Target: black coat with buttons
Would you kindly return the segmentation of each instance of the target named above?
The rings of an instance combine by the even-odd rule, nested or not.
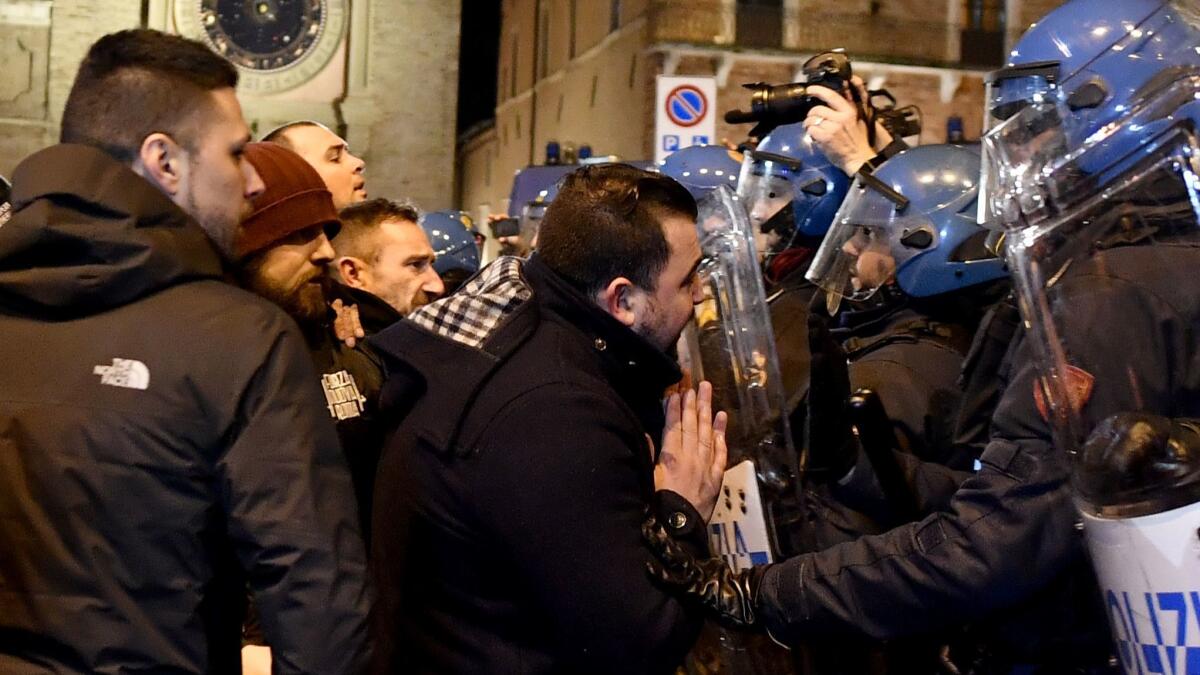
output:
[[[698,555],[706,550],[703,525],[695,512],[673,493],[654,494],[653,458],[663,427],[662,391],[681,377],[676,363],[604,312],[534,257],[526,263],[503,257],[456,294],[423,309],[372,339],[390,369],[383,404],[403,420],[380,462],[376,487],[372,562],[381,598],[376,625],[376,672],[499,673],[597,672],[614,673],[671,672],[699,634],[701,613],[651,583],[639,529],[648,505],[656,501],[662,521],[677,525],[675,534]],[[488,311],[504,306],[503,319]],[[466,304],[479,300],[480,314]]]

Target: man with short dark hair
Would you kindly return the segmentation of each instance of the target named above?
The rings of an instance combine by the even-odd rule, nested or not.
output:
[[[0,672],[238,672],[247,583],[255,595],[278,673],[350,673],[365,661],[365,562],[353,510],[349,475],[311,379],[315,376],[296,327],[278,308],[223,281],[223,263],[234,259],[238,225],[264,185],[242,154],[250,136],[235,94],[236,69],[200,43],[146,29],[105,35],[92,46],[81,65],[63,115],[62,143],[29,156],[14,172],[14,216],[0,231],[0,423]]]
[[[682,377],[669,353],[702,296],[696,273],[701,257],[696,228],[696,205],[688,192],[671,179],[622,165],[583,168],[568,178],[541,226],[541,249],[528,260],[501,258],[452,295],[426,306],[371,340],[390,365],[383,399],[397,402],[393,414],[404,419],[381,460],[376,486],[372,559],[381,595],[377,625],[376,672],[671,672],[691,646],[700,627],[693,611],[649,584],[638,530],[648,507],[675,525],[672,535],[696,552],[707,550],[704,523],[716,504],[671,492],[684,475],[719,485],[725,462],[724,414],[712,415],[710,386],[670,397],[664,416],[663,391]]]
[[[427,236],[418,223],[420,216],[417,208],[407,203],[377,198],[342,209],[340,213],[342,228],[332,243],[337,255],[330,269],[341,287],[333,290],[347,305],[356,305],[366,333],[370,335],[382,330],[403,316],[439,297],[444,291],[444,285],[433,266],[435,255]]]
[[[367,199],[364,175],[366,162],[352,154],[346,141],[327,127],[315,121],[300,120],[285,124],[269,132],[261,140],[282,145],[305,159],[318,173],[332,194],[335,206],[339,210]]]

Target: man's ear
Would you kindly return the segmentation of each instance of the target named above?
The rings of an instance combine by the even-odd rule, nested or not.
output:
[[[636,324],[644,298],[641,290],[626,277],[616,277],[598,294],[601,307],[612,316],[624,325],[631,328]]]
[[[334,263],[339,280],[344,284],[353,288],[365,289],[366,283],[365,277],[367,274],[368,265],[364,261],[358,258],[349,256],[344,256],[336,259]]]
[[[156,132],[147,136],[143,141],[132,167],[135,172],[154,183],[169,196],[174,197],[183,189],[186,178],[184,173],[187,159],[185,150],[169,135],[160,132]]]

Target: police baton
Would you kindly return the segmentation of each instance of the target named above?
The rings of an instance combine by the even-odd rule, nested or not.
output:
[[[899,522],[910,522],[916,520],[919,512],[915,497],[894,454],[897,449],[892,424],[878,395],[870,389],[859,389],[849,398],[848,407],[852,423],[857,430],[860,443],[877,477],[884,494]]]

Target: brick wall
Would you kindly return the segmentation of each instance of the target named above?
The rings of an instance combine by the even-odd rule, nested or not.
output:
[[[374,113],[370,119],[364,159],[368,162],[368,190],[379,196],[411,198],[427,210],[449,209],[454,203],[455,136],[461,3],[457,0],[372,0],[370,18],[371,47],[366,95],[373,103]],[[353,128],[358,120],[348,111],[347,123]]]
[[[138,26],[141,20],[139,3],[104,0],[56,0],[52,3],[26,0],[5,0],[0,16],[0,52],[6,69],[14,63],[25,64],[18,80],[15,71],[6,75],[7,80],[0,82],[0,90],[7,84],[9,89],[0,93],[0,99],[13,98],[20,105],[0,106],[0,174],[10,176],[13,168],[28,154],[57,141],[59,119],[78,65],[90,45],[105,33]],[[51,22],[48,26],[32,24],[29,17],[39,14],[38,6],[49,7]]]

